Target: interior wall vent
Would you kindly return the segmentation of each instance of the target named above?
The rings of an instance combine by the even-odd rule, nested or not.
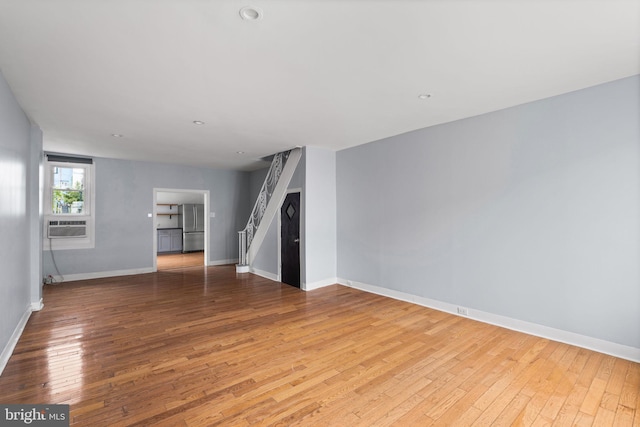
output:
[[[87,236],[87,226],[85,220],[53,220],[48,222],[47,235],[48,238],[78,238]]]

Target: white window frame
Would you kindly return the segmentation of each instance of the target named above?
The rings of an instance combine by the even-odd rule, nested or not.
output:
[[[91,249],[95,247],[95,165],[93,162],[89,163],[75,163],[71,161],[50,161],[45,158],[44,169],[44,192],[43,197],[44,213],[43,250]],[[83,212],[79,214],[69,214],[71,213],[58,214],[54,213],[52,207],[53,180],[54,170],[55,167],[70,168],[80,168],[85,169],[83,198],[84,202],[83,207]],[[48,231],[49,221],[54,221],[56,220],[66,220],[71,221],[78,220],[82,220],[86,221],[87,229],[86,237],[55,238],[55,239],[48,238]]]

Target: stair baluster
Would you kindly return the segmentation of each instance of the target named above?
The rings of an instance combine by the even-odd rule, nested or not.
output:
[[[264,182],[252,211],[245,229],[239,232],[239,271],[248,271],[249,260],[247,258],[247,254],[255,233],[259,226],[272,195],[291,151],[291,150],[275,154]]]

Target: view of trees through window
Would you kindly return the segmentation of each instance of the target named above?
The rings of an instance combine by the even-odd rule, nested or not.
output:
[[[55,214],[84,214],[85,171],[85,168],[59,167],[53,167],[53,174],[52,201],[52,212]]]

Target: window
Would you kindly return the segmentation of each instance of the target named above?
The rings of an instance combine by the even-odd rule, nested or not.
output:
[[[51,169],[53,173],[51,191],[52,207],[51,205],[52,214],[85,214],[84,206],[85,194],[85,182],[86,168],[80,167],[53,166]]]
[[[45,182],[44,205],[45,209],[44,234],[44,242],[43,246],[45,250],[72,249],[90,248],[94,247],[94,181],[94,167],[92,159],[48,154],[45,165]]]

